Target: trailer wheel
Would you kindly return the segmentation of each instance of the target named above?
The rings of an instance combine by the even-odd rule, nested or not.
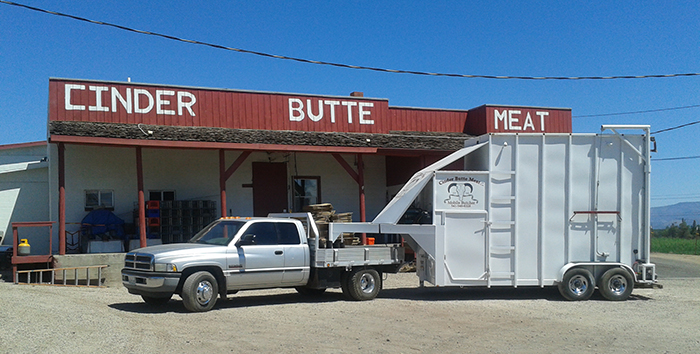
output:
[[[564,276],[561,283],[558,284],[558,288],[562,296],[568,300],[577,301],[586,300],[591,297],[595,289],[595,279],[589,270],[582,268],[575,268],[568,271]]]
[[[216,302],[218,294],[218,285],[216,280],[212,274],[206,271],[202,271],[191,274],[184,282],[181,295],[185,308],[190,311],[195,312],[203,312],[212,309]]]
[[[600,292],[607,300],[614,301],[623,301],[629,298],[633,290],[634,285],[634,281],[631,275],[626,270],[619,268],[612,268],[604,273],[600,281],[599,288]]]
[[[349,274],[347,280],[347,294],[352,300],[361,301],[374,299],[378,294],[382,286],[382,279],[378,272],[373,269],[356,269]]]
[[[171,298],[171,296],[163,297],[154,297],[143,295],[141,296],[145,303],[146,303],[153,306],[160,306],[165,304],[169,302]]]
[[[316,297],[320,296],[324,294],[326,290],[326,288],[317,289],[313,288],[305,287],[295,287],[295,289],[299,294],[312,297]]]

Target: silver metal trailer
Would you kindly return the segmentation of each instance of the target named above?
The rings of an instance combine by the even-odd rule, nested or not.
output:
[[[596,288],[609,300],[625,300],[635,286],[650,286],[656,282],[655,265],[650,262],[650,160],[651,144],[649,126],[603,126],[601,134],[489,134],[466,141],[464,148],[416,173],[371,223],[329,224],[331,242],[343,232],[401,234],[416,253],[417,274],[422,285],[424,280],[437,286],[558,286],[563,296],[571,300],[586,300]],[[398,223],[410,207],[428,211],[433,217],[429,224],[406,225]],[[464,161],[465,170],[442,170],[459,159]],[[636,135],[620,134],[624,130],[634,130]]]

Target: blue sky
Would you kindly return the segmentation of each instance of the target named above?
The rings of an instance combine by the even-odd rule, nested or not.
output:
[[[697,1],[539,2],[493,1],[484,2],[448,1],[417,2],[403,1],[200,1],[184,2],[158,1],[53,1],[15,0],[23,4],[148,31],[239,48],[308,59],[396,69],[467,74],[529,76],[597,76],[663,74],[700,72],[700,6]],[[347,96],[352,91],[363,91],[366,97],[388,98],[392,106],[407,106],[468,109],[484,104],[522,105],[572,108],[574,132],[598,132],[601,124],[651,124],[652,131],[700,120],[700,107],[641,114],[587,118],[578,116],[700,105],[700,77],[623,80],[571,81],[536,81],[447,78],[384,73],[321,66],[267,58],[167,40],[0,4],[0,145],[46,139],[48,79],[54,77],[133,82]],[[652,164],[652,206],[700,200],[700,158],[674,161],[657,161]],[[659,151],[653,158],[700,156],[700,124],[656,135]]]

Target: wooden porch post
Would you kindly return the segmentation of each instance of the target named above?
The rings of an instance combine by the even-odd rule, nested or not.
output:
[[[139,227],[140,243],[140,247],[147,247],[146,235],[145,204],[145,200],[143,182],[142,152],[141,146],[137,146],[136,149],[137,179],[138,197]]]
[[[58,188],[59,186],[58,204],[59,238],[59,255],[65,255],[66,251],[66,231],[65,208],[65,145],[62,143],[58,143]],[[49,250],[50,254],[53,250]]]
[[[220,184],[221,214],[222,218],[227,216],[226,193],[226,179],[227,181],[226,175],[225,154],[225,150],[221,149],[219,151],[219,164]]]

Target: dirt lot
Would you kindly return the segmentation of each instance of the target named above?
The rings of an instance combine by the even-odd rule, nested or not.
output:
[[[323,353],[365,352],[374,353],[550,352],[633,353],[699,353],[700,346],[700,256],[655,255],[663,289],[636,289],[631,299],[621,303],[605,301],[598,295],[586,302],[563,301],[555,289],[495,289],[419,288],[416,274],[389,275],[380,298],[367,302],[344,301],[339,290],[331,290],[319,300],[311,300],[287,289],[238,293],[206,313],[188,313],[177,296],[164,308],[151,308],[121,287],[97,289],[17,285],[0,282],[0,353],[89,353],[100,352],[121,353],[244,352]]]

